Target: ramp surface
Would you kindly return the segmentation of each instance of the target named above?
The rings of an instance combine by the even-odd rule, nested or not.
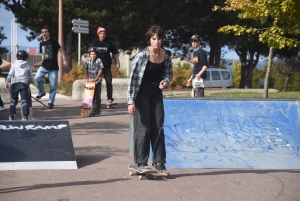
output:
[[[167,152],[167,168],[251,168],[274,169],[300,169],[300,155],[299,151],[300,143],[300,134],[299,101],[295,100],[224,100],[192,99],[180,100],[164,99],[165,115],[165,140]]]
[[[43,169],[77,169],[77,165],[74,152],[70,129],[68,121],[0,121],[0,170],[20,170]]]

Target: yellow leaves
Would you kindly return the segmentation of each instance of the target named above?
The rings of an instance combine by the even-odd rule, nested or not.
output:
[[[300,45],[300,41],[295,38],[287,37],[285,35],[291,34],[295,34],[296,30],[300,30],[300,20],[294,16],[299,16],[300,5],[299,0],[225,0],[225,7],[218,7],[218,10],[229,10],[240,11],[237,15],[240,19],[252,19],[261,21],[262,24],[266,22],[266,18],[270,19],[274,19],[272,27],[268,28],[260,29],[249,27],[244,27],[237,25],[228,25],[220,28],[217,32],[222,32],[226,34],[232,33],[237,36],[244,34],[258,34],[259,40],[264,43],[267,43],[269,47],[279,48],[290,47],[296,47]],[[286,25],[281,27],[280,25]]]

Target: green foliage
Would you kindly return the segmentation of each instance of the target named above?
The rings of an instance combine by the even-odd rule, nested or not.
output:
[[[64,74],[62,81],[63,82],[68,83],[72,83],[76,80],[85,78],[84,77],[84,70],[82,66],[83,65],[79,65],[78,66],[77,61],[73,60],[72,63],[73,68],[72,68],[70,72],[66,74]]]
[[[247,34],[259,34],[259,40],[264,43],[267,43],[269,47],[277,48],[280,49],[286,47],[296,47],[300,44],[300,40],[295,36],[299,33],[300,22],[297,16],[300,9],[300,4],[299,0],[290,0],[282,1],[266,0],[262,1],[244,0],[243,1],[237,0],[226,0],[224,4],[227,5],[220,9],[227,11],[239,11],[237,17],[242,20],[249,19],[253,19],[259,21],[262,25],[268,21],[272,21],[272,25],[262,29],[258,27],[249,25],[243,26],[237,24],[235,25],[228,25],[224,26],[219,29],[220,32],[229,33],[233,33],[237,36]],[[214,10],[217,10],[221,7],[215,6]]]
[[[57,93],[64,94],[62,95],[70,96],[72,95],[72,91],[73,83],[60,82],[59,84],[58,82],[58,88]]]
[[[190,77],[193,72],[193,69],[190,64],[184,63],[182,66],[181,63],[177,63],[174,68],[173,75],[173,79],[170,84],[169,89],[181,89],[186,87],[187,81]]]
[[[275,88],[281,91],[284,91],[284,87],[286,79],[286,76],[280,72],[280,70],[278,66],[274,65],[273,67],[272,65],[273,70],[271,76],[271,77],[274,81],[274,88]],[[287,91],[300,91],[300,84],[299,86],[300,80],[300,73],[299,71],[293,73],[288,81],[287,86]]]
[[[3,40],[7,39],[8,38],[4,35],[6,34],[1,33],[3,31],[4,27],[2,27],[4,26],[0,27],[0,45],[1,44]],[[0,54],[7,53],[8,51],[6,48],[0,47]]]
[[[237,63],[234,59],[233,61],[233,78],[234,88],[239,88],[241,77],[241,63]]]

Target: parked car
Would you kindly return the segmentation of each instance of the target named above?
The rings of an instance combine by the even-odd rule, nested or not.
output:
[[[227,69],[223,68],[209,67],[208,69],[207,67],[206,73],[207,79],[206,77],[205,86],[207,88],[229,88],[233,87],[233,80],[231,71]]]

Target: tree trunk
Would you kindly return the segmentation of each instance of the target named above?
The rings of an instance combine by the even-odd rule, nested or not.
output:
[[[252,84],[253,70],[252,66],[250,65],[250,61],[249,63],[246,67],[246,71],[245,82],[245,89],[250,88],[252,88]]]
[[[253,52],[249,52],[248,63],[247,61],[248,65],[246,65],[245,84],[245,89],[250,88],[252,88],[252,83],[253,67],[253,62],[254,54]]]
[[[70,32],[67,32],[65,36],[65,40],[64,42],[65,46],[63,47],[65,47],[64,52],[65,50],[65,56],[67,61],[69,65],[67,68],[65,66],[63,73],[65,74],[69,72],[72,67],[72,50],[71,52],[72,48],[72,31],[68,31]]]
[[[214,65],[219,66],[220,65],[221,55],[221,47],[218,43],[218,45],[216,45],[215,52],[215,56]]]
[[[210,44],[210,48],[209,59],[208,64],[210,65],[214,65],[214,61],[215,51],[215,46],[212,44]]]
[[[245,88],[245,82],[246,78],[245,80],[246,70],[246,65],[245,64],[247,63],[242,62],[241,65],[241,76],[239,88]]]
[[[268,89],[269,77],[271,69],[273,54],[273,49],[274,48],[270,47],[269,52],[268,62],[266,74],[265,78],[264,89],[263,98],[268,98]]]
[[[285,79],[284,90],[285,93],[287,90],[287,86],[289,78],[288,75]]]
[[[209,59],[208,63],[209,65],[218,66],[220,65],[221,55],[221,46],[219,44],[215,43],[209,43],[210,47]]]
[[[241,64],[241,72],[240,79],[239,88],[245,88],[245,77],[246,73],[247,57],[247,51],[245,50],[240,50],[242,51],[235,50],[235,51],[239,57]]]

